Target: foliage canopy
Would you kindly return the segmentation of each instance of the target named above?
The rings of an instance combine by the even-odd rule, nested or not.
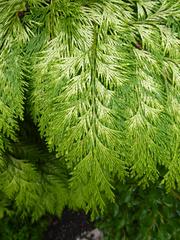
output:
[[[180,23],[180,0],[174,0],[73,0],[53,0],[49,1],[41,0],[0,0],[0,126],[1,190],[10,198],[15,199],[17,206],[24,206],[29,213],[36,206],[50,211],[61,202],[60,207],[67,203],[73,207],[79,207],[96,212],[104,208],[106,200],[114,201],[113,187],[115,178],[124,181],[128,178],[134,178],[136,182],[144,187],[160,179],[161,183],[165,185],[168,191],[180,187]],[[33,157],[22,155],[18,158],[15,154],[14,142],[23,141],[19,136],[20,121],[24,119],[24,108],[32,118],[37,127],[42,139],[46,142],[49,152],[56,153],[56,159],[47,153],[43,158],[41,165],[33,149]],[[23,142],[23,146],[29,152],[32,146]],[[50,162],[52,166],[41,168]],[[54,194],[48,194],[50,190]]]

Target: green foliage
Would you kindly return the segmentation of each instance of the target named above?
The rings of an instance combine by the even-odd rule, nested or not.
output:
[[[165,171],[161,183],[165,185],[167,190],[180,189],[180,30],[179,26],[180,16],[180,0],[174,0],[89,0],[54,0],[50,1],[42,0],[8,0],[0,0],[0,159],[1,173],[0,188],[10,199],[14,199],[18,210],[23,209],[24,213],[32,213],[34,219],[40,216],[46,211],[53,212],[60,212],[65,203],[74,208],[79,207],[89,210],[93,210],[94,214],[104,209],[106,201],[114,201],[114,180],[117,176],[121,181],[131,178],[135,179],[139,185],[146,187],[159,180],[159,170],[163,167]],[[45,155],[38,152],[38,148],[19,140],[19,121],[24,119],[24,105],[28,109],[40,133],[42,140],[46,141],[50,155],[47,151]],[[21,155],[16,157],[17,149],[21,150]],[[56,152],[56,160],[52,154]]]
[[[42,141],[39,139],[33,124],[28,119],[28,114],[24,114],[26,119],[23,123],[19,124],[20,128],[20,131],[18,135],[19,142],[13,144],[10,151],[3,155],[3,165],[1,166],[0,179],[0,189],[2,196],[0,205],[1,207],[1,217],[3,217],[4,213],[9,213],[9,202],[13,203],[16,212],[24,218],[30,215],[33,221],[34,221],[47,213],[54,214],[60,216],[64,206],[68,204],[69,199],[68,198],[69,191],[67,182],[68,178],[68,175],[66,167],[62,160],[54,157],[54,154],[49,154]]]
[[[46,230],[48,223],[47,219],[43,218],[41,219],[37,222],[33,224],[32,225],[31,221],[28,219],[22,221],[15,213],[10,217],[7,217],[7,216],[2,220],[0,220],[0,239],[3,240],[29,240],[27,239],[34,240],[39,240],[43,238],[44,231]]]
[[[11,211],[9,207],[11,203],[11,202],[5,194],[1,191],[0,192],[0,220],[6,215],[11,215]]]
[[[11,155],[6,156],[6,160],[7,164],[1,169],[0,179],[1,177],[0,187],[1,191],[6,194],[7,198],[13,200],[16,207],[16,211],[24,217],[28,215],[32,216],[33,220],[36,220],[47,212],[53,214],[60,215],[65,205],[68,201],[68,189],[66,181],[66,176],[63,170],[63,165],[58,160],[54,164],[55,159],[51,156],[46,153],[41,154],[35,146],[28,145],[24,146],[18,145],[18,150],[16,154],[22,153],[21,154],[19,159]]]
[[[103,230],[105,236],[105,240],[147,240],[151,239],[156,240],[162,240],[166,239],[170,240],[179,240],[180,228],[179,222],[180,216],[179,207],[180,209],[180,197],[179,193],[173,192],[170,194],[165,194],[163,187],[153,186],[144,192],[135,186],[129,185],[122,185],[118,187],[118,192],[116,196],[116,204],[109,205],[103,217],[99,218],[96,223],[99,228]]]

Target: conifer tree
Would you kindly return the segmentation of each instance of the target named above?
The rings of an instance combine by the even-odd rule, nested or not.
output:
[[[46,211],[59,213],[65,204],[75,208],[79,207],[95,212],[103,211],[106,201],[114,201],[113,189],[115,186],[115,179],[119,179],[120,185],[130,177],[144,188],[157,181],[165,185],[168,191],[180,188],[180,0],[43,0],[0,0],[0,150],[1,168],[0,187],[6,196],[14,200],[18,209],[24,209],[24,213],[34,212],[34,218],[38,217]],[[38,152],[39,142],[31,144],[20,136],[21,122],[26,122],[31,117],[41,138],[45,142],[49,152]],[[25,119],[25,108],[29,117]],[[24,130],[28,127],[25,123]]]

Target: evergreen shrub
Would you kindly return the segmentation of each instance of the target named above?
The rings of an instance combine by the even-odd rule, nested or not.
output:
[[[128,179],[132,179],[143,188],[157,182],[165,186],[167,192],[180,187],[180,23],[180,0],[0,0],[0,189],[7,199],[14,201],[17,211],[21,212],[23,216],[30,215],[35,221],[46,212],[53,214],[60,214],[65,205],[75,209],[81,208],[92,212],[92,216],[102,213],[107,202],[115,201],[114,190],[117,186],[114,180],[118,178],[122,185]],[[35,127],[35,131],[39,132],[41,139],[31,143],[22,133],[26,128],[31,118]],[[30,130],[26,137],[30,138],[34,130]]]

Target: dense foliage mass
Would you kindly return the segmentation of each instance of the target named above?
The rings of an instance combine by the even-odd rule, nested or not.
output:
[[[95,213],[103,209],[107,200],[114,201],[113,186],[115,177],[123,182],[128,178],[133,178],[139,184],[145,187],[153,182],[158,181],[165,185],[168,191],[180,187],[180,23],[180,0],[174,0],[53,0],[49,1],[43,0],[0,0],[0,162],[1,169],[0,188],[5,197],[14,200],[18,210],[23,210],[23,214],[31,213],[35,219],[42,215],[46,211],[59,214],[66,203],[73,208],[80,207]],[[26,129],[30,115],[39,132],[42,140],[47,146],[50,153],[42,151],[40,142],[30,142],[31,130],[26,134],[18,133]],[[25,107],[27,112],[25,119],[24,111]],[[24,126],[21,126],[24,119]],[[34,143],[39,146],[34,147]]]
[[[34,240],[74,240],[79,234],[77,233],[84,233],[85,230],[89,230],[93,227],[97,227],[103,231],[104,240],[147,240],[151,239],[158,240],[179,240],[180,230],[180,196],[177,192],[173,191],[169,195],[165,194],[163,187],[157,185],[153,185],[144,191],[136,186],[136,184],[128,183],[127,184],[118,186],[115,192],[116,204],[109,203],[107,206],[103,216],[97,217],[93,223],[90,223],[87,217],[81,212],[73,212],[65,210],[60,219],[47,215],[39,219],[36,223],[32,223],[30,218],[21,219],[14,209],[10,205],[9,208],[8,215],[4,216],[0,221],[0,240],[23,240],[27,239]]]
[[[1,220],[0,221],[0,239],[3,240],[23,240],[27,239],[32,240],[44,240],[44,235],[46,228],[47,230],[48,223],[48,219],[41,219],[37,222],[39,223],[33,223],[29,220],[31,219],[22,220],[21,218],[19,218],[15,213],[10,216],[12,217],[7,217],[7,216]]]
[[[145,191],[141,190],[134,185],[127,184],[119,187],[116,196],[116,204],[110,204],[106,210],[104,216],[98,219],[96,224],[104,231],[104,240],[121,240],[119,239],[128,240],[147,240],[151,239],[156,240],[179,240],[180,230],[179,220],[180,218],[180,195],[175,192],[169,195],[165,195],[163,187],[153,185]]]

